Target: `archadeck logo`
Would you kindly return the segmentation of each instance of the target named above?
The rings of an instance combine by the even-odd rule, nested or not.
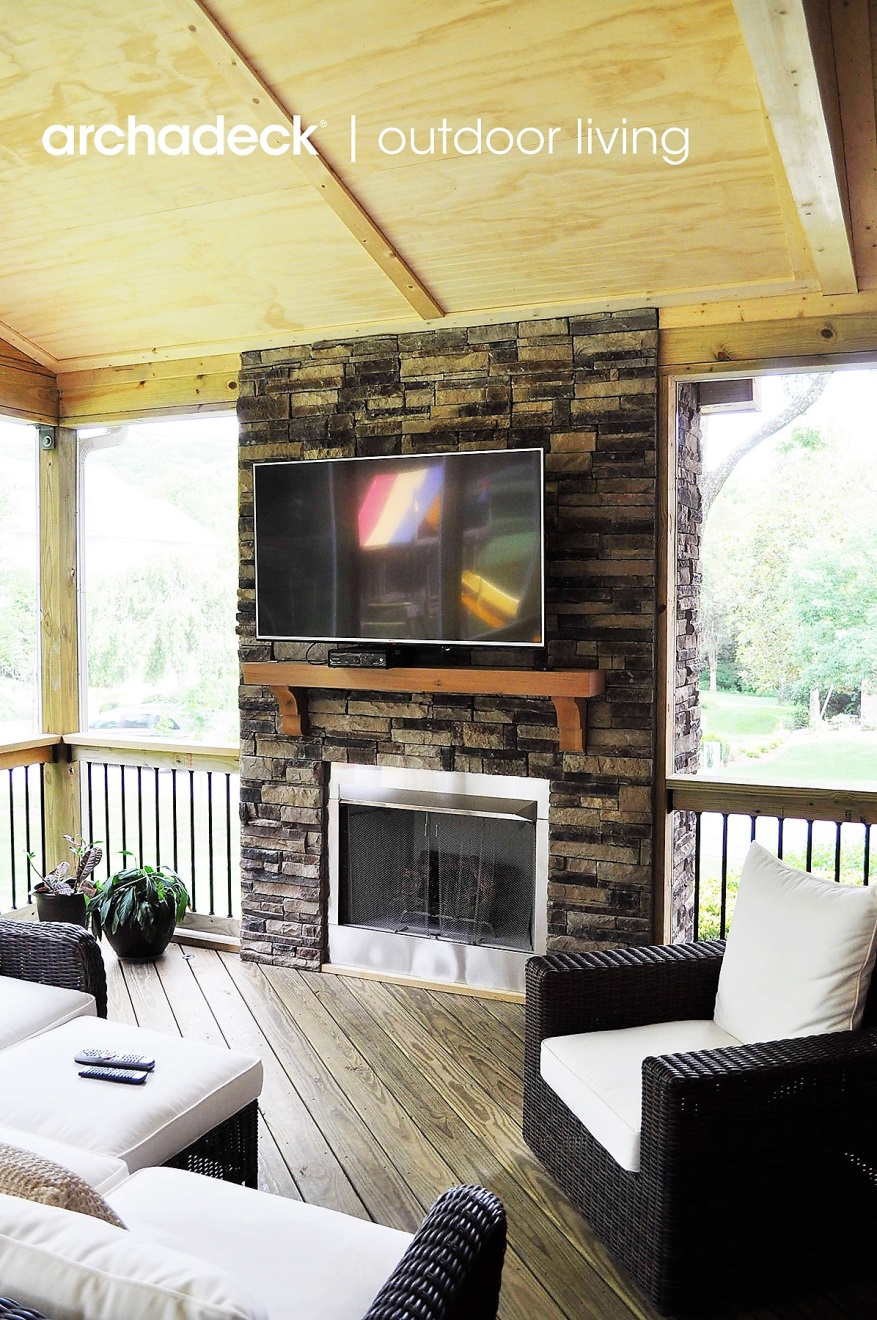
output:
[[[360,131],[356,115],[348,116],[349,163],[357,163],[365,156],[453,157],[482,156],[551,157],[565,153],[588,158],[651,157],[669,166],[683,165],[689,158],[689,128],[680,125],[660,126],[630,124],[625,116],[613,125],[595,123],[592,118],[578,118],[573,125],[529,125],[514,128],[485,122],[481,117],[457,124],[444,117],[432,124],[384,126],[367,132]],[[158,129],[130,115],[125,128],[113,123],[98,125],[52,124],[42,134],[42,147],[51,156],[121,155],[210,156],[249,156],[258,150],[270,156],[319,155],[311,136],[328,125],[326,120],[304,125],[297,114],[284,124],[270,124],[260,131],[248,124],[226,125],[224,115],[196,127],[171,123]]]
[[[220,156],[228,153],[237,156],[249,156],[258,149],[270,156],[318,154],[309,137],[322,125],[314,124],[303,126],[299,115],[292,116],[291,126],[272,124],[259,131],[250,125],[238,124],[226,128],[225,117],[219,114],[213,122],[200,125],[193,129],[186,125],[168,124],[158,130],[130,115],[125,129],[113,123],[98,125],[51,125],[42,134],[42,147],[52,156],[86,156],[93,150],[102,156],[116,156],[123,153],[133,157],[141,152],[146,155],[187,156],[193,153],[202,156]]]

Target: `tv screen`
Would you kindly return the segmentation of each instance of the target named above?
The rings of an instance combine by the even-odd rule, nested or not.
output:
[[[254,464],[254,491],[257,636],[263,639],[538,646],[543,644],[543,454],[537,449],[430,455],[260,463]]]

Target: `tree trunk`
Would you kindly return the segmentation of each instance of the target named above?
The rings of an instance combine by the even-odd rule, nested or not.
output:
[[[811,689],[809,695],[809,714],[808,723],[811,728],[819,727],[822,722],[822,710],[819,689]]]
[[[709,662],[709,689],[710,693],[717,693],[717,660],[711,658]]]

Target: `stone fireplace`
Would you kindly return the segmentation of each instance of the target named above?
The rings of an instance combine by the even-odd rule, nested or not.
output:
[[[337,764],[330,766],[328,802],[328,960],[333,965],[412,976],[423,980],[521,992],[527,957],[546,948],[549,781],[518,777]]]
[[[466,979],[461,963],[478,964],[491,943],[512,961],[528,957],[521,938],[496,918],[495,895],[514,890],[520,858],[484,862],[493,845],[489,829],[460,824],[464,811],[434,798],[460,796],[460,776],[471,776],[464,793],[483,802],[468,813],[473,819],[511,822],[511,835],[531,831],[527,814],[491,812],[483,803],[548,801],[544,874],[535,878],[528,935],[535,949],[570,951],[649,941],[652,937],[652,782],[655,717],[655,553],[656,317],[648,310],[352,339],[243,354],[239,408],[241,427],[241,655],[244,662],[323,660],[323,645],[259,641],[255,636],[252,495],[252,461],[538,446],[545,450],[546,648],[541,652],[406,647],[405,665],[603,669],[606,695],[589,701],[587,740],[582,751],[560,751],[555,710],[550,699],[438,692],[308,691],[309,727],[302,737],[286,736],[271,688],[241,687],[243,957],[304,968],[349,961],[339,930],[362,926],[375,946],[383,937],[423,941],[427,952],[409,956],[409,974],[438,979],[420,971],[419,957],[448,960],[450,981]],[[346,829],[366,840],[379,819],[395,850],[396,890],[377,895],[403,932],[381,930],[369,897],[351,899],[330,886],[330,841],[342,808],[334,772],[363,768],[400,776],[389,791],[435,795],[400,807],[382,800],[345,804]],[[437,789],[416,782],[421,771],[453,777]],[[419,813],[416,838],[395,817]],[[452,920],[446,902],[454,893],[459,902]]]

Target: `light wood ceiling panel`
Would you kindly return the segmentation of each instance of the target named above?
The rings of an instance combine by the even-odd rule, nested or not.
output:
[[[755,77],[730,0],[432,0],[323,0],[295,6],[279,0],[207,0],[208,7],[287,109],[310,122],[327,121],[314,140],[382,230],[451,315],[554,306],[745,296],[811,287],[793,242]],[[47,124],[123,122],[130,113],[148,123],[250,122],[247,105],[199,49],[175,0],[32,1],[0,0],[0,181],[7,204],[0,269],[0,319],[63,361],[120,361],[138,353],[207,351],[370,325],[417,326],[420,319],[288,158],[47,157],[39,140]],[[489,126],[563,126],[554,157],[384,157],[368,145],[387,124],[423,129],[448,117],[455,127],[479,117]],[[578,116],[611,130],[617,124],[689,127],[690,160],[675,167],[645,159],[577,157],[573,146]],[[358,115],[361,156],[349,161],[348,115]]]
[[[36,270],[24,239],[4,245],[6,259],[0,273],[0,320],[18,306],[18,326],[60,359],[107,358],[169,345],[220,352],[233,344],[254,344],[269,336],[298,335],[312,325],[344,325],[410,315],[409,306],[350,239],[340,222],[311,193],[298,191],[203,205],[182,211],[118,220],[111,215],[85,229],[66,231],[53,242],[50,257],[43,250]],[[337,246],[350,244],[352,251],[339,262]],[[307,243],[296,242],[292,235],[308,234]],[[85,244],[90,251],[86,265],[80,255]]]
[[[384,0],[348,0],[307,6],[288,44],[277,30],[273,0],[216,0],[213,9],[231,29],[246,35],[244,49],[271,84],[309,120],[329,121],[318,141],[383,227],[405,234],[406,251],[450,310],[648,290],[653,295],[677,290],[791,280],[794,274],[758,88],[730,0],[603,4],[567,0],[539,5],[462,0],[395,7],[389,24]],[[374,146],[382,126],[414,127],[422,145],[430,123],[471,123],[480,115],[485,126],[562,125],[553,158],[384,156]],[[576,156],[574,133],[579,116],[610,131],[619,124],[690,128],[691,159],[679,167],[646,158]],[[349,164],[349,114],[357,115],[359,161]]]

